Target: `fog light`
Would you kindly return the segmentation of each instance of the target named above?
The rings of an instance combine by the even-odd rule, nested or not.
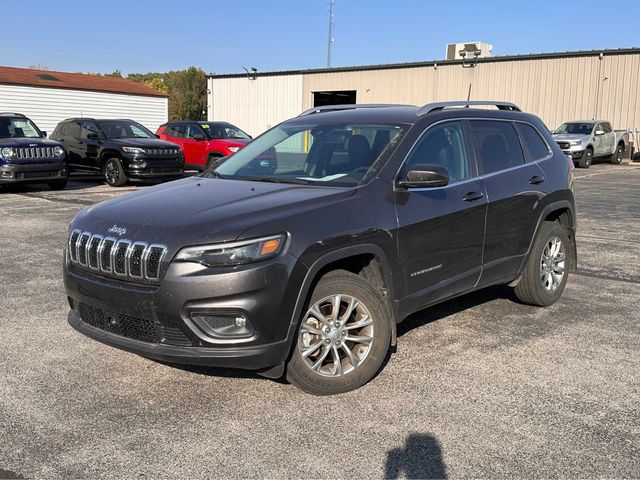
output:
[[[214,312],[208,311],[206,312],[193,312],[190,317],[193,323],[198,329],[207,336],[220,339],[227,338],[248,338],[253,336],[253,329],[248,319],[244,313],[238,312]]]
[[[8,171],[7,170],[3,171],[0,171],[0,177],[5,178],[13,178],[14,174],[12,171]]]

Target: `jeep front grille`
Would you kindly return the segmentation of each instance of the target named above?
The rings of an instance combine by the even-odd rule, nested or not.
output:
[[[52,159],[56,158],[54,151],[54,147],[16,147],[16,159]]]
[[[145,242],[114,238],[77,230],[72,231],[68,241],[68,252],[71,263],[75,265],[100,274],[133,281],[149,281],[153,282],[159,279],[161,262],[167,250],[166,245],[154,244],[149,244]]]

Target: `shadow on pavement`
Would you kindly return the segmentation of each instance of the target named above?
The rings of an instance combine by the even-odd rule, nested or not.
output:
[[[482,304],[498,299],[507,299],[517,303],[522,303],[516,298],[512,288],[505,285],[499,285],[490,287],[467,294],[461,296],[427,308],[409,316],[409,317],[397,326],[397,336],[399,337],[416,328]]]
[[[442,454],[442,450],[439,441],[433,436],[429,434],[417,433],[412,433],[406,439],[404,447],[391,450],[387,453],[384,478],[389,479],[397,479],[403,476],[410,479],[447,479],[447,474],[446,467],[443,461]]]

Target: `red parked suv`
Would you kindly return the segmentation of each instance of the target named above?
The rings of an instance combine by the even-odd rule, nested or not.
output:
[[[185,169],[205,170],[212,162],[219,158],[231,155],[240,149],[251,140],[251,136],[232,124],[225,122],[172,121],[161,125],[156,132],[160,139],[166,140],[179,145],[182,149],[185,159]]]

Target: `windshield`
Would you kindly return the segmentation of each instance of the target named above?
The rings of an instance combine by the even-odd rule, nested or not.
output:
[[[128,138],[156,138],[155,135],[139,123],[129,120],[102,120],[97,122],[105,137],[109,139]]]
[[[14,117],[0,117],[0,138],[38,138],[42,136],[40,131],[33,122],[26,118]]]
[[[296,183],[338,186],[354,186],[372,177],[381,167],[396,147],[406,130],[405,126],[385,124],[359,124],[292,125],[282,124],[264,134],[230,157],[214,170],[204,174],[225,178],[239,180],[252,180],[283,183]]]
[[[557,134],[571,134],[590,135],[594,124],[592,123],[580,123],[577,122],[573,123],[565,123],[558,128],[555,132]]]
[[[249,140],[251,137],[240,129],[230,124],[212,123],[203,123],[201,125],[209,139],[240,139]]]

